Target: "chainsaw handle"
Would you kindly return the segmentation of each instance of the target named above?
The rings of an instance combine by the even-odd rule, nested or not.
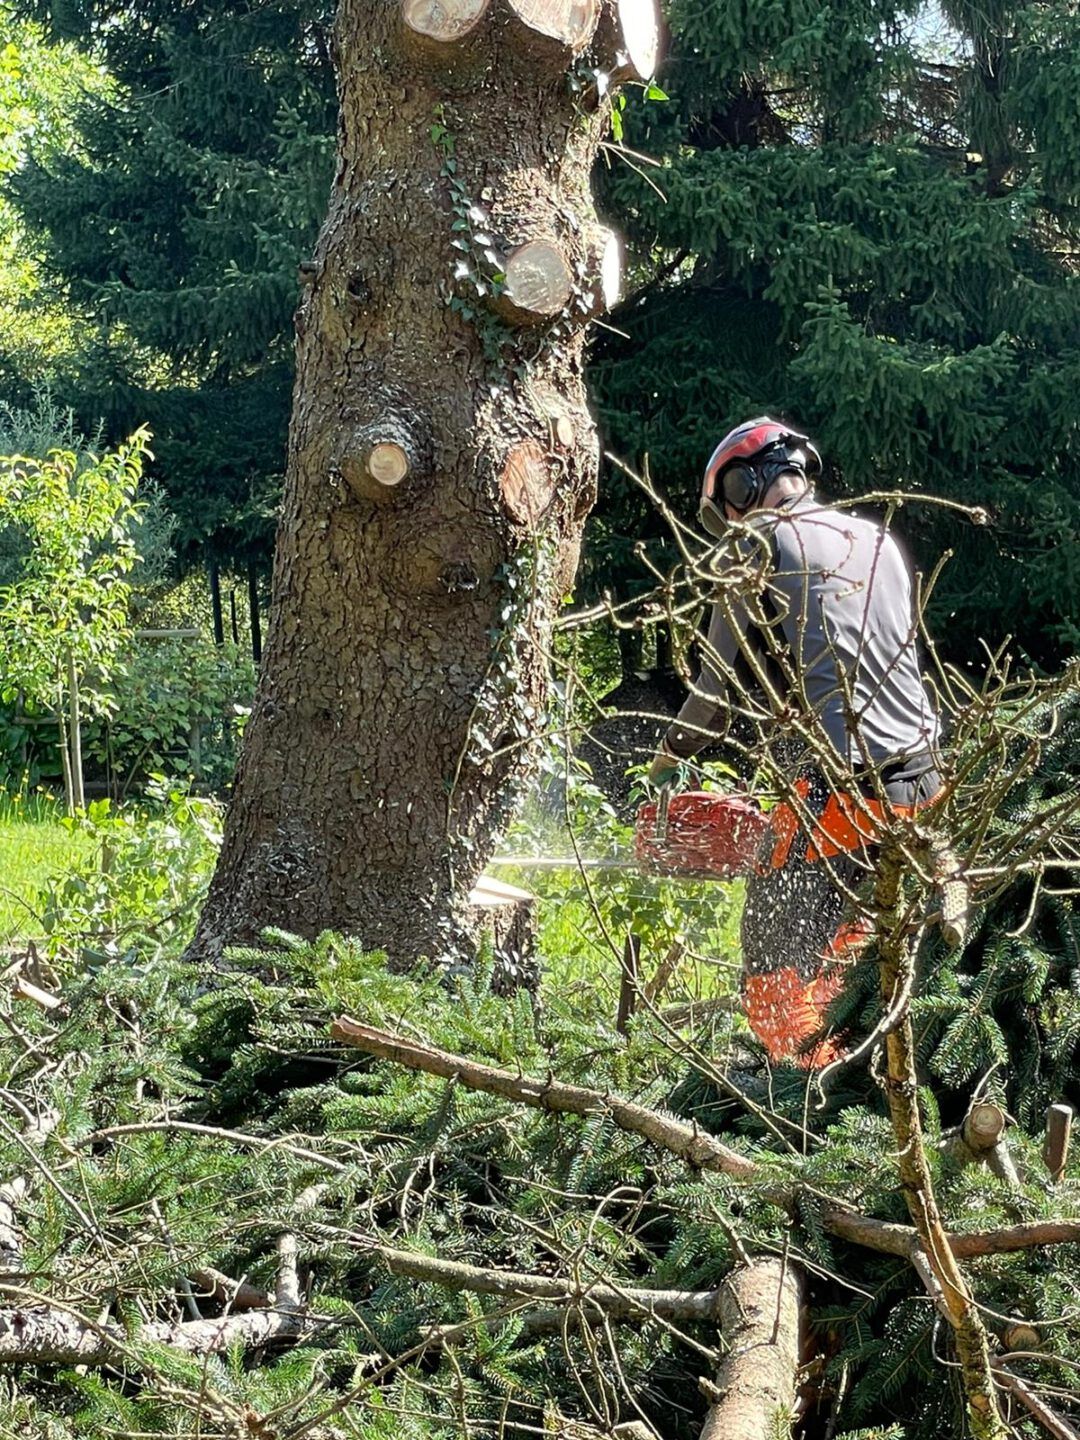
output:
[[[657,797],[654,835],[657,840],[662,840],[666,838],[668,827],[668,816],[669,806],[674,787],[673,782],[669,782],[660,787]]]

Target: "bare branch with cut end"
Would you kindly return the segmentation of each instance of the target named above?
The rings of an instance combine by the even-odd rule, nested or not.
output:
[[[358,1244],[380,1260],[393,1274],[429,1281],[451,1290],[585,1306],[599,1310],[612,1319],[644,1318],[650,1315],[673,1321],[712,1321],[717,1317],[721,1300],[720,1290],[701,1291],[648,1289],[499,1270],[392,1248],[357,1237]]]
[[[1043,1151],[1043,1155],[1052,1183],[1059,1183],[1065,1173],[1070,1145],[1073,1114],[1072,1106],[1064,1104],[1054,1104],[1048,1107],[1046,1114],[1046,1137]]]
[[[793,1413],[801,1351],[802,1278],[798,1269],[776,1258],[759,1259],[734,1272],[721,1289],[720,1319],[727,1352],[710,1393],[716,1397],[700,1433],[700,1440],[771,1440]]]
[[[131,1338],[119,1325],[94,1323],[65,1308],[46,1304],[22,1304],[0,1311],[0,1366],[17,1364],[88,1365],[114,1363],[126,1356],[129,1360]],[[313,1333],[327,1322],[290,1310],[255,1310],[222,1318],[177,1323],[152,1322],[141,1327],[134,1338],[141,1343],[161,1344],[188,1355],[220,1354],[238,1346],[247,1350],[279,1340],[294,1340]]]
[[[759,1172],[755,1162],[699,1130],[632,1101],[550,1078],[543,1080],[520,1076],[369,1026],[343,1016],[330,1025],[331,1037],[369,1054],[413,1069],[455,1080],[466,1087],[501,1096],[532,1108],[584,1116],[608,1114],[614,1124],[651,1142],[697,1168],[714,1170],[739,1178],[750,1178]]]

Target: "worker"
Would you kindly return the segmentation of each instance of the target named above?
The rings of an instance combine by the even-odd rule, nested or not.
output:
[[[699,515],[703,527],[716,539],[726,540],[758,602],[728,586],[714,605],[700,675],[652,762],[648,780],[659,787],[673,782],[685,760],[725,733],[732,713],[747,710],[745,669],[765,680],[757,713],[766,716],[766,740],[777,735],[776,721],[796,712],[802,723],[784,727],[806,741],[803,762],[795,764],[790,799],[775,806],[748,885],[742,922],[743,996],[749,1023],[771,1058],[819,1068],[843,1052],[836,1039],[825,1033],[828,1006],[843,984],[845,971],[865,945],[870,927],[854,913],[850,897],[871,865],[873,816],[913,813],[934,800],[941,788],[937,757],[939,724],[919,669],[910,575],[900,548],[879,524],[821,504],[813,494],[822,459],[807,435],[766,415],[738,425],[716,446],[705,471]],[[814,751],[830,758],[831,782]]]

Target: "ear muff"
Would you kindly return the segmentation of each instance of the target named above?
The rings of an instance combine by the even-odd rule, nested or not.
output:
[[[762,479],[757,469],[749,464],[737,462],[726,468],[720,478],[721,487],[724,500],[738,511],[743,511],[755,503],[760,496],[762,485]]]

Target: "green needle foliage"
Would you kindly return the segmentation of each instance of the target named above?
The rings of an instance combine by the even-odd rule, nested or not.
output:
[[[807,1272],[813,1361],[805,1382],[804,1435],[925,1440],[965,1433],[949,1338],[909,1261],[840,1240],[827,1223],[834,1199],[879,1219],[908,1223],[896,1179],[895,1141],[875,1066],[859,1065],[820,1100],[804,1070],[757,1071],[741,1017],[723,1007],[678,1032],[644,1008],[620,1036],[605,986],[542,984],[540,996],[492,994],[490,956],[470,975],[390,976],[382,956],[329,933],[311,942],[274,932],[209,975],[185,966],[181,951],[213,860],[215,814],[178,793],[142,819],[99,810],[82,823],[100,848],[48,889],[49,949],[35,980],[63,1001],[54,1011],[0,991],[0,1174],[29,1180],[13,1211],[23,1255],[0,1316],[50,1303],[113,1329],[108,1363],[10,1363],[12,1327],[0,1327],[5,1408],[0,1435],[234,1437],[454,1437],[484,1433],[594,1436],[642,1414],[664,1440],[696,1440],[707,1403],[696,1387],[721,1358],[715,1323],[634,1318],[599,1325],[588,1304],[480,1293],[439,1282],[438,1261],[572,1282],[706,1291],[746,1256],[782,1252]],[[949,1228],[970,1231],[1076,1215],[1080,1169],[1051,1185],[1039,1155],[1044,1101],[1080,1098],[1075,1033],[1060,1021],[1076,1000],[1074,914],[1065,871],[1021,872],[986,896],[965,951],[954,955],[930,943],[922,960],[913,1020],[922,1046],[922,1108],[936,1193]],[[329,1022],[342,1014],[513,1073],[571,1081],[694,1121],[759,1162],[754,1181],[694,1170],[599,1114],[560,1116],[367,1057],[328,1039]],[[1014,1365],[1036,1389],[1065,1386],[1080,1357],[1073,1312],[1080,1246],[1040,1247],[964,1262],[991,1331],[1023,1318],[1039,1328],[1041,1352]],[[1036,816],[1069,794],[1079,762],[1074,696],[1056,706],[1029,705],[1013,718],[1009,756],[985,756],[979,783],[1028,752],[1033,759],[993,820],[1017,860]],[[308,1327],[297,1340],[186,1355],[176,1343],[198,1315],[227,1325],[232,1312],[211,1271],[273,1294],[281,1276],[281,1235],[294,1236]],[[979,1083],[1017,1117],[1008,1142],[1021,1180],[1015,1187],[935,1144]],[[878,1020],[868,960],[844,996],[855,1026]],[[1063,817],[1056,841],[1063,866],[1080,842],[1075,816]],[[437,1262],[426,1275],[403,1275],[386,1249]],[[749,1092],[757,1109],[732,1101],[730,1081]],[[1052,1403],[1068,1417],[1077,1405],[1058,1393]]]
[[[107,95],[85,94],[74,111],[77,144],[35,146],[12,183],[24,225],[41,238],[48,273],[96,330],[76,363],[54,382],[91,430],[103,419],[110,438],[147,422],[154,431],[160,471],[178,519],[181,558],[204,546],[222,557],[267,559],[284,457],[292,363],[292,314],[298,295],[298,263],[312,243],[326,206],[336,110],[326,7],[310,0],[261,6],[203,5],[182,11],[161,0],[115,5],[29,3],[21,8],[54,38],[76,43],[104,64],[113,82]]]
[[[659,159],[660,169],[613,162],[607,187],[612,213],[630,232],[636,287],[613,322],[630,338],[605,334],[596,347],[592,373],[612,449],[635,462],[648,453],[652,477],[680,510],[691,513],[707,455],[731,424],[766,409],[795,417],[818,437],[830,466],[823,488],[830,493],[927,492],[987,507],[990,524],[979,531],[941,512],[909,518],[906,535],[928,571],[946,546],[957,554],[933,601],[931,624],[955,658],[1011,634],[1045,666],[1080,640],[1077,571],[1080,482],[1073,425],[1080,335],[1076,270],[1080,64],[1075,7],[1061,0],[1035,5],[804,4],[802,0],[747,0],[735,6],[673,0],[671,53],[662,77],[668,103],[644,102],[626,112],[628,144]],[[613,475],[593,523],[591,584],[632,587],[632,541],[664,538],[647,500]]]

